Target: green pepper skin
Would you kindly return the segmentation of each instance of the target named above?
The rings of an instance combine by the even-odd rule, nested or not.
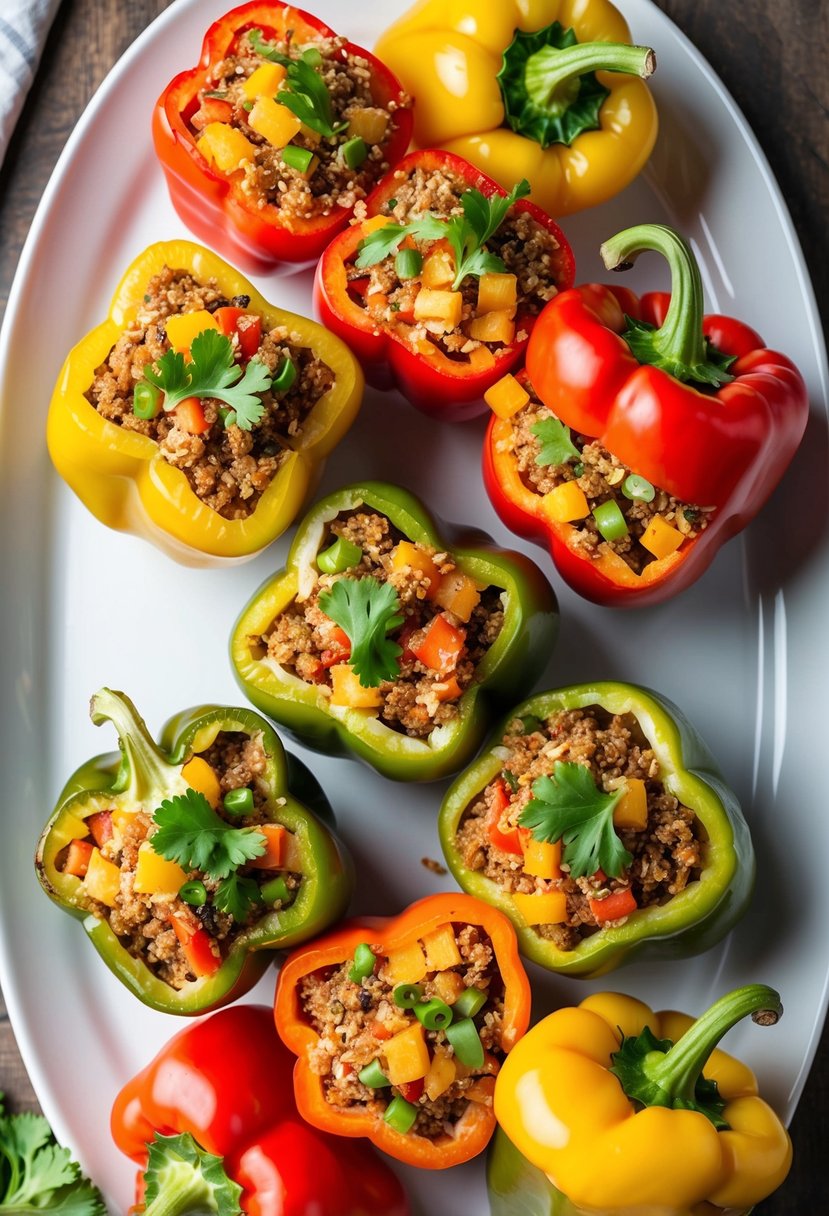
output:
[[[488,1149],[486,1172],[491,1216],[577,1216],[579,1210],[554,1186],[543,1172],[528,1161],[515,1147],[502,1129],[498,1127]]]
[[[232,665],[241,688],[254,705],[310,748],[337,755],[355,755],[389,778],[408,781],[433,781],[458,771],[474,755],[494,714],[530,688],[555,643],[558,627],[557,603],[549,583],[535,564],[519,553],[497,549],[480,530],[460,531],[437,523],[418,499],[397,486],[368,480],[336,491],[316,504],[299,527],[284,569],[265,582],[244,608],[233,629],[230,645]],[[459,700],[459,713],[452,722],[435,730],[428,740],[411,738],[386,726],[365,710],[346,708],[333,711],[318,687],[268,665],[261,639],[276,618],[314,576],[327,522],[361,504],[386,516],[407,539],[450,552],[461,570],[481,584],[504,588],[505,615],[503,628],[478,667],[477,678]]]
[[[652,691],[632,684],[596,682],[541,693],[517,706],[493,733],[478,759],[455,780],[444,798],[439,815],[439,833],[446,862],[463,890],[498,907],[514,922],[523,954],[551,971],[583,978],[597,977],[636,957],[683,957],[706,951],[728,932],[747,908],[753,887],[755,864],[749,831],[736,797],[724,782],[705,743],[675,704]],[[511,898],[488,877],[465,866],[455,843],[456,831],[466,808],[501,770],[504,762],[492,749],[500,747],[509,721],[529,714],[544,719],[556,711],[598,705],[613,713],[633,713],[657,756],[665,787],[695,813],[709,835],[701,877],[665,904],[635,911],[622,926],[601,928],[571,951],[561,951],[525,924]]]
[[[120,754],[99,756],[83,764],[69,779],[40,838],[36,855],[36,872],[45,891],[61,908],[82,921],[90,940],[113,972],[143,1003],[161,1011],[189,1015],[202,1014],[238,998],[255,985],[277,952],[312,938],[344,915],[353,886],[352,861],[331,828],[295,796],[294,777],[333,827],[333,815],[319,785],[303,764],[287,754],[272,727],[251,709],[203,706],[177,714],[163,729],[160,745],[155,743],[126,695],[102,689],[91,701],[93,722],[112,721],[119,733]],[[118,805],[155,809],[163,799],[187,790],[180,768],[194,755],[208,748],[220,730],[261,735],[268,762],[262,779],[272,792],[267,805],[269,822],[281,823],[295,835],[304,877],[295,900],[285,910],[268,912],[237,935],[215,974],[192,981],[178,991],[152,974],[143,962],[130,955],[106,922],[87,911],[81,879],[57,870],[57,856],[73,836],[72,821]]]

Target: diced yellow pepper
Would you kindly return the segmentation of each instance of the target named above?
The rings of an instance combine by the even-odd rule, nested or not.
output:
[[[566,895],[562,892],[543,892],[532,894],[513,893],[512,897],[515,906],[527,925],[550,924],[562,923],[566,921]]]
[[[168,860],[155,852],[149,840],[145,840],[139,847],[134,882],[134,891],[144,894],[155,894],[176,895],[187,879],[187,874],[176,862]]]
[[[586,496],[575,480],[560,484],[543,496],[541,504],[543,512],[554,522],[567,522],[584,518],[589,514],[589,507]]]
[[[332,688],[331,705],[335,706],[357,708],[379,708],[383,702],[379,687],[363,687],[350,664],[335,664],[330,669]]]
[[[466,328],[469,337],[477,341],[499,343],[508,345],[513,342],[515,334],[515,324],[509,310],[498,310],[488,312],[471,320]]]
[[[495,363],[495,357],[488,347],[484,346],[478,346],[468,353],[469,368],[477,372],[487,371],[492,368]]]
[[[169,342],[174,351],[184,354],[189,353],[193,339],[201,333],[209,329],[219,330],[219,325],[214,316],[205,309],[201,309],[192,312],[173,314],[165,320],[165,331]]]
[[[463,297],[460,292],[428,289],[424,287],[416,296],[414,304],[414,317],[416,321],[429,321],[440,322],[448,332],[459,326],[462,314]]]
[[[421,274],[421,282],[424,288],[433,289],[444,289],[449,287],[453,281],[455,274],[455,270],[453,254],[449,248],[440,245],[431,249],[424,259]]]
[[[65,814],[61,817],[59,826],[62,839],[69,840],[74,839],[83,840],[90,834],[88,826],[85,820],[72,814]]]
[[[476,310],[479,316],[490,312],[504,310],[513,313],[517,306],[517,278],[516,274],[488,272],[480,276],[478,286],[477,306]]]
[[[392,552],[391,559],[392,569],[398,571],[408,567],[427,576],[430,580],[429,591],[437,587],[440,577],[438,569],[430,555],[423,549],[409,541],[403,540],[398,543]]]
[[[449,1005],[454,1004],[466,988],[462,978],[458,972],[450,970],[437,972],[432,982],[439,998]]]
[[[386,1074],[392,1085],[398,1085],[424,1078],[429,1071],[431,1062],[424,1036],[424,1027],[418,1022],[414,1022],[405,1029],[386,1041],[382,1048],[382,1052],[386,1060]]]
[[[260,65],[244,82],[242,87],[246,100],[255,101],[261,96],[273,97],[286,75],[286,69],[281,64],[267,62]]]
[[[216,810],[221,800],[221,787],[218,777],[209,763],[199,756],[194,756],[182,767],[181,775],[191,788],[203,794],[212,807]]]
[[[255,157],[255,147],[241,132],[229,124],[220,122],[211,122],[206,125],[197,143],[198,150],[222,172],[231,172],[238,169],[244,160],[253,161]]]
[[[492,411],[499,417],[503,419],[510,419],[529,402],[530,396],[513,375],[508,373],[484,392],[484,399]]]
[[[388,116],[384,110],[372,107],[367,107],[357,110],[349,116],[349,124],[346,132],[350,138],[360,137],[369,145],[380,144],[384,138],[388,127]]]
[[[443,1047],[437,1047],[434,1054],[424,1082],[424,1089],[430,1101],[434,1101],[450,1088],[456,1077],[456,1067],[455,1060]]]
[[[656,515],[651,520],[641,538],[640,543],[658,559],[664,558],[675,552],[681,545],[685,538],[683,534],[660,516]]]
[[[122,834],[130,827],[134,820],[137,812],[121,808],[115,808],[111,813],[113,827]]]
[[[93,847],[89,860],[86,874],[82,880],[89,896],[111,908],[115,906],[120,887],[121,872],[118,866],[104,858],[97,847]]]
[[[623,794],[613,809],[613,823],[617,827],[641,831],[647,826],[648,812],[646,787],[643,780],[636,778],[625,778]]]
[[[424,978],[428,969],[426,959],[419,941],[415,941],[410,944],[388,953],[385,971],[388,982],[393,986],[403,983],[417,983]]]
[[[460,964],[462,960],[451,924],[448,923],[439,927],[423,937],[422,944],[425,951],[427,967],[428,971],[436,971],[440,972]]]
[[[561,877],[561,871],[560,867],[562,851],[561,841],[551,842],[539,841],[531,837],[524,847],[524,872],[530,875],[544,879],[556,879]]]
[[[480,599],[480,592],[477,583],[458,569],[442,575],[433,597],[434,601],[441,607],[451,612],[463,622],[468,622]]]
[[[302,124],[300,119],[290,110],[277,102],[272,97],[258,96],[248,116],[248,123],[251,128],[266,139],[269,144],[278,149],[284,148],[299,132]]]
[[[389,216],[385,215],[378,215],[362,221],[360,228],[361,234],[363,238],[373,232],[388,225],[393,222]]]

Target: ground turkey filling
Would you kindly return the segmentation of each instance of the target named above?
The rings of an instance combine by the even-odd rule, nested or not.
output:
[[[321,552],[341,538],[360,548],[360,560],[338,574],[317,573],[314,586],[307,598],[294,600],[276,620],[262,639],[269,659],[301,678],[319,685],[335,704],[348,704],[348,700],[338,700],[333,681],[350,656],[350,640],[319,607],[319,595],[341,578],[370,578],[391,584],[397,593],[404,622],[389,635],[402,646],[397,679],[383,681],[366,696],[357,690],[359,707],[373,709],[384,724],[417,739],[428,736],[435,727],[452,721],[458,713],[458,699],[474,680],[476,669],[499,633],[505,617],[499,587],[480,588],[459,570],[451,554],[408,542],[384,515],[358,510],[343,513],[329,523]],[[441,666],[430,665],[429,634],[432,629],[444,630],[457,643],[457,650],[443,649]]]
[[[101,810],[85,820],[90,833],[82,845],[100,854],[98,861],[120,872],[117,888],[109,903],[93,897],[86,888],[86,905],[93,914],[107,921],[123,947],[146,966],[153,975],[177,990],[198,977],[172,922],[177,921],[184,936],[200,931],[207,935],[207,947],[219,963],[240,931],[269,910],[286,906],[294,901],[303,876],[297,871],[240,868],[239,874],[255,880],[262,891],[273,878],[281,877],[286,885],[281,900],[253,903],[247,920],[241,924],[210,902],[218,884],[197,870],[186,871],[186,879],[203,881],[208,899],[199,907],[168,891],[137,892],[135,886],[140,847],[152,836],[154,807],[147,806],[134,812]],[[266,811],[266,803],[272,792],[264,780],[267,758],[261,737],[221,731],[210,748],[200,755],[216,776],[222,794],[247,788],[253,792],[253,811],[243,815],[226,813],[220,801],[216,813],[236,827],[253,827],[274,820]],[[68,849],[56,858],[59,870],[67,867]],[[83,864],[78,875],[85,884],[91,871]]]
[[[455,839],[462,862],[469,869],[481,872],[510,893],[563,892],[566,896],[566,921],[534,926],[536,932],[562,950],[571,950],[601,927],[622,924],[628,918],[598,922],[589,902],[630,888],[638,909],[666,902],[699,877],[704,849],[704,830],[695,815],[662,787],[658,761],[632,714],[612,716],[598,706],[555,713],[544,722],[515,719],[504,738],[504,776],[491,783],[463,814]],[[515,827],[520,814],[532,796],[531,785],[538,777],[550,775],[557,760],[588,765],[598,786],[608,791],[617,789],[622,781],[634,779],[644,782],[647,804],[647,821],[643,830],[615,829],[633,860],[619,878],[606,879],[603,875],[572,879],[562,863],[562,878],[547,880],[524,873],[524,857],[500,848],[490,838],[489,823],[500,792],[515,787],[499,820],[503,832]]]
[[[422,965],[411,970],[411,946],[395,955],[383,953],[383,947],[368,942],[376,960],[372,971],[356,983],[348,977],[354,960],[303,977],[299,987],[300,1008],[319,1038],[309,1057],[312,1071],[322,1078],[325,1100],[345,1113],[357,1109],[383,1115],[397,1095],[417,1109],[410,1133],[433,1139],[457,1134],[458,1124],[471,1101],[491,1106],[494,1081],[502,1060],[501,1037],[504,1003],[503,984],[489,937],[479,926],[455,923],[441,926],[420,942]],[[395,973],[402,966],[420,977],[410,998],[422,1003],[435,999],[452,1008],[467,990],[474,990],[481,1008],[472,1016],[483,1051],[483,1063],[476,1068],[463,1063],[444,1030],[430,1030],[421,1024],[415,1011],[398,1005],[401,981]],[[371,1085],[360,1079],[361,1071],[374,1062],[392,1087]]]
[[[274,66],[253,48],[250,31],[241,36],[233,54],[210,66],[188,123],[202,153],[228,173],[240,172],[240,192],[253,207],[276,206],[285,218],[309,219],[351,210],[389,168],[385,154],[396,128],[395,113],[410,100],[379,102],[373,94],[371,67],[366,59],[345,49],[347,40],[338,36],[313,42],[314,70],[330,98],[331,128],[343,127],[330,137],[300,123],[286,106],[273,104],[285,82],[262,76],[262,67],[272,74]],[[213,136],[224,142],[228,132],[216,129],[216,125],[236,131],[241,138],[237,151],[230,145],[233,163],[228,165],[210,151]],[[266,29],[262,31],[265,41],[280,54],[298,58],[302,52],[285,41],[271,40]],[[298,167],[289,163],[295,150],[300,152]]]
[[[647,493],[654,492],[651,501],[627,497],[622,488],[632,471],[626,467],[596,440],[572,431],[570,437],[580,456],[559,464],[539,463],[543,443],[532,427],[556,417],[529,389],[531,401],[513,417],[507,447],[514,455],[523,484],[536,493],[544,496],[567,482],[575,482],[584,493],[588,509],[584,517],[569,520],[574,530],[572,544],[587,557],[598,558],[609,551],[619,556],[637,574],[657,557],[641,543],[650,522],[658,517],[676,531],[675,541],[677,548],[699,535],[711,521],[712,509],[682,502],[658,487],[645,488]],[[618,539],[607,540],[602,536],[592,510],[605,502],[614,502],[622,513],[628,532]]]
[[[150,281],[132,326],[124,331],[97,372],[86,397],[104,418],[156,441],[165,460],[183,471],[193,491],[205,504],[229,520],[248,518],[298,437],[307,414],[334,383],[330,368],[283,326],[262,334],[256,356],[274,376],[290,358],[298,375],[288,390],[269,389],[260,395],[265,408],[262,419],[249,430],[225,424],[221,401],[207,398],[201,400],[207,429],[197,435],[187,429],[187,420],[175,409],[144,420],[133,412],[135,387],[144,378],[144,371],[171,349],[164,326],[169,317],[204,310],[212,314],[229,304],[246,310],[250,301],[246,295],[227,300],[212,279],[203,285],[184,271],[166,267]],[[230,336],[237,362],[241,360],[238,332]]]
[[[406,243],[419,251],[423,260],[421,271],[402,281],[398,273],[398,255],[390,255],[366,270],[351,264],[347,270],[351,297],[368,309],[372,317],[417,347],[425,343],[455,361],[467,362],[477,371],[484,371],[504,348],[529,336],[524,321],[536,315],[557,293],[561,274],[559,246],[554,235],[525,211],[513,206],[496,232],[487,240],[485,248],[504,262],[505,275],[515,278],[510,284],[501,273],[499,288],[511,287],[512,297],[500,297],[500,291],[485,304],[483,294],[494,275],[466,275],[457,292],[450,290],[455,271],[452,251],[447,241],[418,241],[407,238]],[[445,172],[417,167],[409,173],[396,171],[395,196],[387,205],[388,219],[404,226],[428,212],[444,220],[462,214],[461,197],[469,185]],[[448,319],[429,315],[430,306],[449,307]],[[459,306],[460,320],[455,324],[451,305]],[[420,294],[428,287],[429,296]]]

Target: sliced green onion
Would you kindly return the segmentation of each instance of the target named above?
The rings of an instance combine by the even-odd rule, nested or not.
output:
[[[247,112],[251,112],[254,107],[254,102],[250,100],[242,102],[242,108]]]
[[[415,249],[401,249],[395,257],[395,269],[398,277],[402,280],[411,279],[420,273],[423,263],[422,253]]]
[[[340,573],[359,564],[363,555],[362,549],[358,546],[341,537],[339,537],[331,546],[317,555],[317,566],[320,571],[327,574]]]
[[[395,1095],[385,1111],[384,1121],[397,1131],[403,1134],[409,1133],[415,1122],[418,1112],[418,1107],[408,1102],[399,1095]]]
[[[207,901],[207,891],[204,883],[199,880],[189,880],[182,885],[178,892],[179,897],[188,904],[195,907],[202,907]]]
[[[471,1018],[465,1018],[452,1023],[445,1031],[446,1038],[453,1048],[456,1056],[461,1063],[472,1069],[478,1069],[482,1067],[484,1062],[484,1050],[476,1027]]]
[[[340,148],[340,155],[343,161],[348,168],[353,170],[359,168],[367,158],[368,154],[368,146],[361,137],[357,136],[343,143]]]
[[[282,149],[281,155],[282,161],[290,167],[295,169],[301,173],[306,173],[314,157],[314,152],[308,149],[294,145],[288,145]]]
[[[422,1000],[422,990],[420,986],[416,984],[398,984],[393,991],[393,998],[396,1005],[401,1008],[406,1009],[413,1009]]]
[[[348,979],[355,983],[359,983],[373,972],[376,961],[376,957],[367,943],[360,943],[356,947],[351,968],[348,973]]]
[[[135,386],[133,396],[133,413],[136,417],[147,420],[152,419],[160,412],[162,393],[160,389],[146,380],[142,380]]]
[[[263,902],[267,905],[274,905],[278,902],[284,905],[290,902],[292,893],[284,877],[278,876],[263,884],[260,889],[260,894]]]
[[[524,734],[530,734],[542,731],[544,725],[541,719],[534,715],[526,715],[520,718]]]
[[[362,1084],[370,1088],[381,1088],[389,1086],[390,1082],[383,1072],[378,1059],[374,1059],[358,1073],[358,1078]]]
[[[301,57],[304,62],[313,67],[321,66],[323,57],[320,51],[317,47],[311,46],[302,51]]]
[[[618,540],[627,535],[629,531],[623,514],[617,503],[613,500],[609,500],[593,508],[592,513],[599,531],[605,540],[610,541]]]
[[[631,474],[626,477],[621,486],[622,492],[628,499],[651,503],[655,496],[655,487],[646,479],[636,474]]]
[[[206,98],[225,99],[228,95],[228,90],[207,90],[201,95]]]
[[[223,808],[232,815],[243,816],[251,814],[254,810],[254,800],[253,791],[247,786],[230,790],[223,797]]]
[[[386,204],[389,209],[392,209],[397,206],[398,202],[397,198],[390,198]]]
[[[474,1018],[487,1002],[487,994],[474,986],[469,986],[454,1003],[452,1007],[453,1015],[460,1018]]]
[[[418,1021],[428,1030],[443,1030],[450,1025],[453,1019],[453,1010],[444,1002],[436,997],[425,1002],[418,1002],[414,1007],[413,1011]]]
[[[275,377],[273,378],[271,387],[277,391],[284,392],[290,389],[294,383],[297,377],[297,369],[295,364],[291,358],[287,357],[283,363]]]

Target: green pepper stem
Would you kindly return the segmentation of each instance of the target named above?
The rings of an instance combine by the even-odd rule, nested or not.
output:
[[[649,1081],[658,1087],[667,1100],[664,1105],[674,1106],[693,1101],[696,1084],[710,1055],[726,1032],[749,1014],[759,1025],[774,1025],[782,1015],[783,1009],[778,992],[766,985],[755,984],[742,987],[722,996],[703,1014],[693,1024],[665,1054],[654,1052],[642,1061],[642,1067]]]
[[[117,791],[126,793],[139,804],[155,799],[156,806],[171,789],[186,788],[177,768],[171,766],[150,735],[145,724],[132,702],[124,693],[104,688],[93,695],[90,702],[90,715],[95,726],[109,720],[115,727],[118,734],[122,758],[123,781],[117,783]]]
[[[614,71],[647,78],[655,71],[656,59],[652,49],[628,44],[596,41],[562,48],[547,45],[530,55],[526,62],[524,80],[527,93],[534,104],[542,108],[554,107],[560,94],[569,94],[573,85],[582,75],[599,70]]]
[[[151,1203],[144,1208],[143,1216],[184,1216],[189,1213],[218,1211],[215,1205],[207,1206],[211,1197],[201,1174],[189,1166],[182,1166],[177,1173],[172,1170],[166,1172],[163,1188]]]

